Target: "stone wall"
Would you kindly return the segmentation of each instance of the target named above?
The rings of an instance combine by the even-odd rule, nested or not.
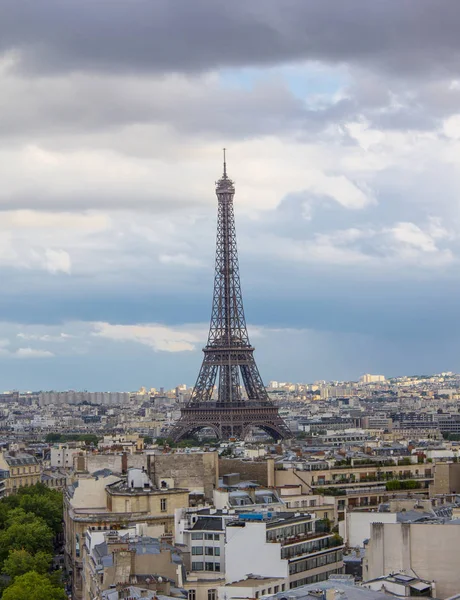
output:
[[[252,481],[264,487],[270,487],[274,486],[274,481],[273,476],[274,470],[274,463],[273,459],[263,460],[248,460],[225,458],[219,459],[219,477],[231,473],[240,473],[240,481]]]
[[[174,487],[187,489],[192,492],[204,493],[206,499],[211,501],[213,497],[213,490],[217,484],[218,464],[218,456],[216,452],[200,452],[192,453],[172,452],[174,453],[156,454],[148,455],[148,472],[150,477],[156,486],[161,487],[161,479],[172,479],[174,483]]]

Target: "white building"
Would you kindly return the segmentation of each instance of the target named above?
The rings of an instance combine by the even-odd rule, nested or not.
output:
[[[74,463],[74,457],[78,455],[83,449],[75,447],[70,447],[66,444],[59,444],[52,447],[50,454],[50,461],[51,467],[71,469]]]
[[[365,384],[372,383],[381,383],[385,382],[385,376],[381,375],[364,374],[364,375],[360,377],[360,382]]]
[[[240,581],[250,574],[273,578],[285,578],[287,588],[294,588],[309,583],[326,580],[330,574],[343,572],[342,548],[342,541],[333,534],[323,531],[322,523],[318,521],[315,514],[275,512],[273,513],[257,513],[239,514],[238,519],[227,524],[226,529],[225,558],[226,562],[225,577],[227,583]]]

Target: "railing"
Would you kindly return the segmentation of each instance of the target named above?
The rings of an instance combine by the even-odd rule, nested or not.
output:
[[[358,489],[353,489],[349,488],[345,490],[345,494],[347,495],[367,493],[366,492],[372,493],[379,492],[386,492],[386,486],[376,486],[372,488],[366,487],[362,487]]]
[[[332,535],[328,532],[318,533],[314,533],[302,534],[295,534],[286,538],[277,540],[267,540],[268,543],[279,543],[282,547],[286,546],[293,545],[307,541],[323,538],[327,536]]]
[[[313,482],[309,485],[313,487],[325,487],[349,485],[355,485],[364,484],[372,482],[385,482],[395,480],[401,481],[404,480],[420,480],[433,479],[433,475],[423,474],[416,475],[411,474],[403,475],[392,474],[387,477],[374,477],[370,476],[365,478],[348,478],[318,482]]]

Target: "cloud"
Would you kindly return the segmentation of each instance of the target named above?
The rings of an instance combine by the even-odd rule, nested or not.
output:
[[[30,359],[51,358],[55,356],[51,351],[40,349],[27,347],[21,348],[11,351],[3,347],[0,347],[0,357],[20,359]]]
[[[169,352],[185,352],[195,350],[197,344],[202,338],[197,332],[178,329],[157,324],[135,325],[114,325],[107,323],[98,323],[94,325],[95,329],[94,335],[104,337],[115,341],[134,342],[148,346],[152,348],[156,351]]]
[[[198,260],[191,256],[188,256],[184,254],[177,254],[173,255],[165,254],[161,254],[159,257],[159,261],[164,264],[171,265],[175,265],[191,267],[202,267],[202,262]]]
[[[31,358],[49,358],[54,356],[54,354],[47,350],[43,350],[27,347],[25,348],[20,348],[13,353],[12,352],[12,356],[16,358],[26,359]]]
[[[239,0],[230,5],[222,0],[196,0],[192,7],[187,0],[151,2],[140,0],[131,5],[114,4],[108,12],[104,4],[72,0],[64,5],[56,0],[42,0],[39,6],[31,0],[20,6],[13,0],[6,0],[3,5],[0,32],[1,47],[5,50],[15,48],[21,54],[25,68],[46,71],[64,69],[75,70],[198,71],[227,65],[268,64],[279,62],[310,60],[367,64],[371,62],[381,68],[413,76],[422,69],[436,71],[443,67],[455,70],[459,56],[458,36],[459,10],[455,2],[447,2],[440,12],[438,3],[432,0],[420,0],[415,11],[412,2],[385,3],[351,0],[345,4],[337,0],[331,0],[319,3],[289,0],[287,6],[273,0],[255,0],[250,6]]]
[[[47,248],[45,251],[45,261],[46,269],[51,273],[56,273],[61,272],[65,273],[70,274],[71,268],[71,262],[69,254],[63,250],[55,250]]]
[[[323,332],[347,334],[342,348],[348,357],[350,344],[367,346],[360,359],[364,365],[368,354],[389,364],[379,350],[382,337],[392,339],[384,348],[396,357],[394,347],[419,334],[422,319],[426,343],[415,348],[438,348],[437,336],[451,334],[460,296],[458,277],[460,216],[457,193],[460,183],[460,45],[458,34],[460,7],[450,2],[440,11],[436,0],[389,3],[360,0],[319,2],[259,0],[250,3],[198,0],[116,3],[107,10],[105,3],[49,0],[20,3],[5,0],[0,21],[0,265],[2,318],[13,325],[0,330],[4,358],[24,348],[54,353],[52,372],[41,366],[29,372],[39,384],[110,380],[125,370],[127,349],[149,376],[163,377],[164,369],[194,378],[207,328],[193,325],[207,322],[212,289],[217,205],[213,185],[221,172],[221,147],[228,147],[228,171],[236,181],[235,212],[242,281],[248,318],[284,346],[294,337],[305,354],[310,343],[332,350]],[[290,370],[293,360],[282,357],[269,368]],[[20,361],[8,361],[17,365],[16,377],[23,382]],[[299,360],[296,371],[302,379],[306,368]],[[416,364],[402,355],[401,367]],[[439,361],[432,350],[431,363]]]

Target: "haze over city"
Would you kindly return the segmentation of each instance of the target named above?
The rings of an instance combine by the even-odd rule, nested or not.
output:
[[[137,389],[140,385],[173,386],[181,382],[194,383],[206,341],[211,306],[217,204],[213,184],[222,173],[221,150],[226,145],[229,175],[236,181],[235,214],[246,317],[262,378],[282,381],[355,380],[364,373],[382,373],[388,376],[459,370],[459,175],[460,100],[458,4],[419,1],[415,12],[412,3],[271,1],[117,2],[60,2],[19,3],[5,0],[0,11],[0,230],[0,372],[3,389]]]

